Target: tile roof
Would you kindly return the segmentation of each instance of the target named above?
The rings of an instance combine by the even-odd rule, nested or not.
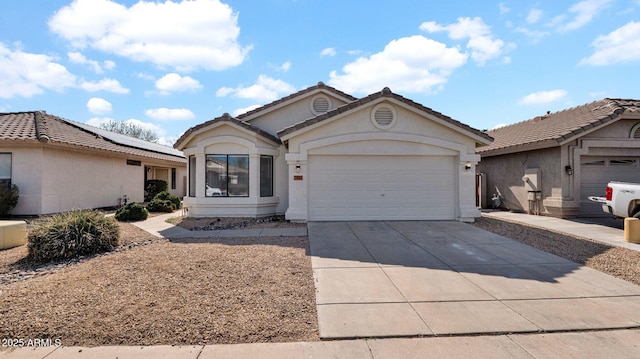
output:
[[[180,148],[180,145],[191,135],[196,132],[213,124],[221,122],[227,122],[235,124],[244,128],[275,143],[279,144],[281,143],[280,139],[274,136],[269,133],[258,128],[246,122],[238,120],[238,119],[231,116],[227,113],[225,113],[221,116],[213,119],[192,127],[185,132],[176,142],[174,145],[174,148]]]
[[[350,101],[357,100],[357,98],[330,86],[325,85],[323,82],[318,82],[317,85],[313,86],[307,88],[287,96],[279,99],[275,101],[252,110],[237,116],[238,119],[243,119],[257,113],[262,112],[270,108],[294,98],[316,90],[323,89],[327,90]]]
[[[492,141],[492,137],[485,133],[460,122],[430,108],[394,93],[386,86],[382,91],[374,93],[368,96],[355,100],[337,108],[312,118],[306,120],[289,127],[278,132],[280,138],[294,132],[309,126],[329,119],[335,116],[366,104],[382,97],[392,98],[429,114],[455,126],[478,136],[484,139],[488,142]]]
[[[491,144],[477,149],[478,154],[487,155],[497,151],[519,152],[517,146],[536,144],[547,144],[551,146],[558,146],[564,141],[591,129],[618,119],[624,112],[640,112],[640,100],[606,98],[601,100],[542,116],[486,132],[496,140]]]
[[[122,139],[120,135],[99,129],[55,116],[42,111],[27,112],[0,113],[0,142],[13,141],[41,142],[42,143],[68,145],[81,148],[87,148],[160,160],[181,163],[186,162],[183,154],[170,148],[161,148],[156,144],[131,138]]]

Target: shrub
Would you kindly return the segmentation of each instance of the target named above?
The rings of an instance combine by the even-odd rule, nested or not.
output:
[[[165,212],[169,213],[173,212],[176,208],[174,204],[170,201],[168,200],[154,199],[146,205],[146,209],[150,212]]]
[[[145,202],[151,201],[158,193],[168,190],[168,185],[166,181],[162,180],[157,180],[147,180],[145,184],[145,194],[144,198]]]
[[[119,221],[132,221],[143,220],[147,219],[149,213],[142,204],[131,202],[117,210],[115,215],[115,219]]]
[[[17,205],[19,196],[19,191],[18,187],[14,184],[13,186],[7,187],[0,185],[0,215],[6,215]]]
[[[117,222],[112,218],[105,217],[101,212],[91,210],[75,211],[55,215],[44,220],[28,232],[28,249],[29,257],[37,261],[45,262],[105,252],[113,250],[117,246],[119,235],[119,228]]]
[[[175,209],[177,209],[181,208],[181,201],[179,197],[171,194],[166,191],[164,191],[159,193],[152,199],[155,200],[167,200],[172,202],[175,207]]]

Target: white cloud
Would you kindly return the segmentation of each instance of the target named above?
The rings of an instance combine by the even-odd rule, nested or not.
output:
[[[201,68],[209,70],[221,70],[238,65],[243,62],[252,46],[242,46],[237,41],[240,30],[237,24],[238,16],[231,7],[216,0],[197,0],[177,2],[169,1],[162,2],[141,0],[129,7],[119,4],[112,0],[74,0],[71,4],[58,10],[48,22],[50,30],[70,42],[73,47],[80,49],[87,47],[142,62],[150,62],[159,66],[168,66],[185,71]]]
[[[553,102],[559,100],[567,96],[567,90],[557,89],[556,90],[546,91],[541,91],[530,94],[520,99],[518,103],[526,105],[534,105],[545,104]]]
[[[542,17],[543,13],[543,11],[539,9],[534,8],[530,10],[528,15],[526,19],[527,22],[531,24],[537,23]]]
[[[202,88],[203,86],[196,80],[188,76],[183,77],[176,73],[169,73],[164,76],[156,81],[155,84],[156,88],[160,90],[164,94],[169,94],[170,92],[189,91],[194,91]]]
[[[337,53],[335,49],[336,48],[329,47],[331,48],[326,48],[322,50],[320,54],[323,56],[335,56]]]
[[[86,123],[89,125],[96,127],[100,127],[103,123],[112,122],[110,121],[115,121],[114,119],[107,117],[93,117],[95,118],[90,118]]]
[[[67,55],[70,62],[77,64],[81,64],[89,66],[95,73],[100,74],[104,74],[104,68],[109,70],[115,68],[116,65],[114,61],[108,60],[104,61],[101,65],[98,61],[87,59],[81,52],[68,52]]]
[[[277,80],[264,75],[259,75],[256,83],[248,87],[239,86],[235,88],[223,87],[216,92],[216,96],[221,97],[231,95],[235,97],[249,99],[260,102],[264,102],[273,101],[279,98],[283,94],[287,94],[295,92],[295,88],[291,85],[281,80]]]
[[[290,70],[291,66],[292,65],[290,61],[285,61],[279,68],[279,70],[283,72],[288,72]]]
[[[509,125],[504,123],[503,123],[499,123],[495,125],[492,129],[493,130],[503,127],[505,127]]]
[[[115,93],[126,94],[130,92],[130,90],[122,86],[117,80],[113,79],[106,78],[97,82],[87,81],[83,81],[80,85],[81,88],[89,92],[106,91]]]
[[[101,98],[94,97],[94,98],[89,99],[86,105],[89,111],[94,114],[107,114],[112,112],[112,104],[109,102]]]
[[[145,111],[146,116],[158,120],[165,120],[169,121],[178,120],[187,120],[195,118],[195,116],[191,110],[182,108],[182,109],[157,108],[155,109],[149,109]]]
[[[581,60],[580,64],[586,65],[603,66],[610,65],[616,63],[623,63],[627,62],[640,61],[640,22],[631,21],[625,25],[615,30],[607,35],[602,35],[596,38],[592,45],[597,50],[590,56]]]
[[[233,111],[232,116],[236,117],[237,116],[253,110],[260,107],[260,105],[256,104],[244,108],[240,108]]]
[[[523,34],[530,39],[533,43],[537,43],[538,42],[545,37],[549,35],[549,33],[547,32],[531,30],[528,29],[523,27],[516,27],[515,31]]]
[[[555,28],[559,31],[569,31],[578,29],[589,23],[594,17],[604,9],[608,7],[612,0],[585,0],[578,2],[571,6],[568,11],[574,15],[569,21],[565,20],[569,17],[564,14],[554,18],[548,25]]]
[[[458,23],[447,25],[440,25],[432,21],[421,24],[420,29],[429,33],[445,31],[451,39],[458,40],[469,39],[466,46],[471,52],[471,58],[475,60],[478,64],[483,65],[489,60],[500,56],[510,48],[516,46],[513,44],[505,45],[504,41],[494,38],[490,28],[481,18],[477,17],[473,18],[466,17],[464,18],[458,18]]]
[[[343,74],[339,74],[335,71],[330,72],[329,84],[344,91],[352,93],[371,93],[382,90],[386,85],[396,92],[425,93],[438,92],[447,81],[447,77],[457,68],[465,64],[467,60],[467,55],[462,53],[456,48],[449,48],[444,44],[419,35],[394,40],[386,45],[383,51],[367,57],[361,57],[346,65],[342,69]]]
[[[35,95],[44,93],[45,90],[52,90],[60,92],[69,87],[74,87],[76,84],[76,77],[72,74],[62,65],[56,62],[55,59],[47,55],[41,54],[28,53],[18,49],[13,50],[0,43],[0,98],[11,98],[15,96],[30,97]]]
[[[510,12],[510,8],[504,3],[502,2],[498,4],[499,8],[499,13],[501,14],[505,14],[509,12]]]

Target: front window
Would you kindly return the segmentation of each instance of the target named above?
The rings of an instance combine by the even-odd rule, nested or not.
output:
[[[273,197],[273,156],[260,156],[260,197]]]
[[[194,156],[189,156],[189,197],[196,197],[196,157]]]
[[[12,166],[12,153],[0,153],[0,186],[4,186],[8,188],[11,186]]]
[[[205,180],[206,186],[206,197],[249,197],[249,155],[206,155],[206,176]]]

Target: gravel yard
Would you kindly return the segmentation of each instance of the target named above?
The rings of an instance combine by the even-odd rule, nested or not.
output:
[[[640,286],[640,252],[618,247],[614,247],[589,240],[528,226],[485,217],[477,218],[474,225],[485,230],[519,241],[531,246],[619,278],[626,280]]]
[[[63,345],[95,346],[100,345],[171,345],[227,343],[304,341],[319,341],[315,302],[315,290],[306,237],[187,239],[173,242],[157,238],[128,223],[121,223],[121,243],[115,252],[47,265],[32,263],[25,259],[27,252],[26,246],[0,251],[0,338],[19,338],[60,339]],[[541,229],[483,217],[476,220],[475,226],[516,240],[640,285],[640,252],[605,245]],[[207,218],[195,220],[182,219],[178,225],[195,230],[207,226],[219,228],[240,228],[302,226],[277,219],[258,221]]]
[[[192,344],[303,341],[318,340],[315,294],[310,259],[307,255],[308,241],[306,237],[236,238],[207,243],[191,243],[186,239],[177,244],[158,239],[130,224],[121,223],[121,238],[123,243],[116,252],[50,266],[35,265],[23,259],[27,253],[26,246],[0,252],[0,278],[4,279],[19,271],[36,273],[17,281],[0,283],[0,338],[43,338],[60,339],[65,346]]]

